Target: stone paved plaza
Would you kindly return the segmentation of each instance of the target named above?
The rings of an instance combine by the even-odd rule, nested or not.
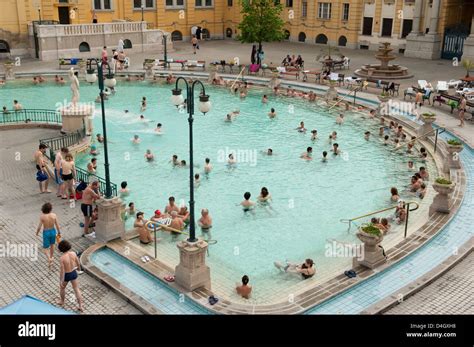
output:
[[[39,139],[58,135],[56,130],[36,128],[37,129],[0,130],[0,156],[2,165],[0,167],[0,243],[34,244],[38,246],[38,261],[32,261],[26,258],[10,257],[0,260],[0,308],[26,294],[32,295],[49,303],[56,304],[59,297],[58,285],[59,281],[58,254],[53,269],[48,271],[46,258],[41,251],[41,237],[35,235],[41,205],[48,200],[53,203],[53,212],[57,212],[64,237],[72,242],[75,251],[82,252],[94,243],[87,238],[81,237],[82,231],[78,224],[83,221],[79,206],[72,207],[66,202],[56,198],[54,184],[50,187],[53,193],[49,194],[39,194],[36,181],[31,179],[34,168],[33,153],[37,148]],[[472,251],[468,256],[443,275],[400,304],[390,309],[386,314],[474,314],[474,288],[474,255]],[[139,310],[98,281],[83,273],[79,278],[86,314],[140,314]],[[453,66],[450,60],[430,61],[401,57],[397,61],[400,65],[407,66],[414,75],[411,79],[401,80],[399,99],[403,99],[403,89],[416,83],[417,79],[426,79],[435,85],[438,80],[458,79],[464,75],[462,67]],[[209,41],[203,43],[197,55],[193,55],[190,43],[176,43],[174,52],[168,55],[176,58],[214,60],[240,58],[242,63],[249,63],[251,46],[229,41]],[[265,61],[278,64],[286,54],[302,54],[306,68],[320,68],[315,59],[318,49],[310,45],[291,43],[279,44],[264,44]],[[426,104],[422,111],[435,111],[437,115],[437,123],[474,145],[474,125],[469,121],[464,129],[457,126],[459,121],[445,109],[441,111]],[[351,58],[350,69],[339,71],[349,77],[355,69],[366,63],[375,61],[374,52],[370,51],[342,49],[342,53]],[[45,72],[55,72],[58,68],[56,62],[43,63],[26,59],[16,71],[20,73]],[[151,54],[135,54],[131,58],[131,71],[141,71],[144,58],[156,58],[162,56]],[[66,309],[72,310],[76,307],[72,289],[68,288]]]

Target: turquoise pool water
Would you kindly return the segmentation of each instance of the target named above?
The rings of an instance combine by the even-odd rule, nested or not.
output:
[[[212,238],[219,242],[210,248],[209,264],[222,264],[233,274],[247,274],[252,278],[266,280],[276,276],[272,261],[287,259],[297,261],[310,256],[319,264],[340,260],[324,256],[327,238],[350,242],[355,240],[353,235],[347,233],[347,225],[338,222],[342,218],[350,218],[391,205],[389,189],[393,186],[403,190],[412,174],[406,167],[407,157],[391,151],[378,140],[378,123],[347,111],[345,124],[340,127],[335,124],[336,109],[330,111],[297,99],[270,97],[270,103],[264,106],[260,100],[262,92],[254,89],[244,101],[222,89],[208,88],[214,108],[206,116],[196,111],[194,126],[196,172],[201,173],[201,182],[195,193],[197,215],[201,208],[208,208],[214,220]],[[118,184],[126,179],[131,192],[125,202],[133,201],[149,218],[155,209],[164,209],[169,196],[173,195],[180,204],[188,201],[188,169],[172,167],[169,161],[173,153],[188,161],[188,131],[187,114],[180,113],[170,103],[171,87],[119,81],[116,95],[106,102],[111,180]],[[10,84],[2,89],[0,104],[10,104],[15,97],[26,108],[55,109],[57,101],[70,99],[69,86],[60,87],[49,84],[31,88],[31,84]],[[245,214],[237,205],[242,201],[244,192],[249,191],[255,201],[263,185],[268,188],[273,197],[272,209],[257,208],[255,214]],[[320,161],[322,151],[331,149],[327,136],[335,129],[338,133],[338,143],[345,156],[334,157],[330,153],[327,164]],[[239,151],[248,162],[240,162],[232,170],[226,165],[225,156],[231,150]],[[97,95],[97,87],[81,84],[81,102],[93,102]],[[315,143],[310,140],[310,133],[302,134],[293,129],[303,120],[308,130],[317,129],[320,137]],[[148,108],[143,114],[150,123],[139,120],[141,96],[147,96]],[[298,157],[307,147],[312,145],[315,159],[308,162]],[[231,124],[224,122],[225,114],[238,108],[241,114]],[[202,173],[205,157],[210,157],[214,169],[208,177]],[[144,152],[150,148],[157,158],[151,163],[145,161]],[[154,128],[157,122],[163,123],[163,135],[155,135]],[[86,155],[76,159],[78,165],[84,167],[90,157]],[[100,117],[95,116],[95,133],[102,132]],[[98,156],[99,175],[103,175],[103,153]],[[269,119],[267,114],[273,106],[279,115],[274,119]],[[131,144],[131,139],[136,133],[143,140],[137,145]],[[261,153],[271,146],[275,156],[268,157]],[[362,134],[369,129],[374,136],[366,142]],[[415,159],[416,167],[423,165]],[[174,242],[169,237],[164,242]]]
[[[103,272],[110,276],[124,285],[138,295],[142,297],[156,307],[162,312],[166,314],[210,314],[211,312],[162,282],[125,258],[116,253],[112,250],[107,248],[103,248],[91,254],[91,262]]]

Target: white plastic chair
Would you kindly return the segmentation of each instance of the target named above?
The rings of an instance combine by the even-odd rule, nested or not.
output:
[[[418,80],[418,85],[421,89],[425,89],[428,83],[426,80]]]
[[[449,88],[457,88],[460,84],[464,83],[462,81],[458,80],[451,79],[447,84]]]
[[[436,91],[439,93],[448,91],[448,85],[446,81],[438,81],[437,88],[436,86]]]

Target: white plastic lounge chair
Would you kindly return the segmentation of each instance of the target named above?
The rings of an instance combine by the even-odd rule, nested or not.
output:
[[[338,81],[339,79],[339,74],[337,73],[330,73],[329,79],[332,81]]]
[[[456,93],[460,95],[467,95],[473,93],[474,93],[474,88],[464,88],[461,90],[457,90]]]
[[[429,83],[425,80],[418,80],[418,84],[419,88],[424,89],[425,89],[428,84]]]
[[[437,88],[436,86],[436,91],[439,93],[448,91],[448,85],[446,81],[438,81]]]

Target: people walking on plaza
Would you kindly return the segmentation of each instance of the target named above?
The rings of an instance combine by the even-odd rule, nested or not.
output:
[[[196,49],[200,49],[199,48],[198,44],[199,42],[196,36],[194,34],[191,40],[191,41],[193,48],[193,53],[196,54]]]
[[[83,312],[83,302],[82,297],[77,279],[81,268],[79,259],[76,253],[71,250],[71,245],[67,240],[63,240],[59,243],[58,248],[62,254],[60,258],[60,300],[59,305],[63,307],[65,300],[65,294],[66,288],[69,282],[71,282],[76,298],[78,306],[77,310]]]
[[[108,57],[107,48],[108,47],[104,46],[101,54],[101,58],[102,64],[106,64],[108,61]]]
[[[460,122],[459,126],[462,127],[464,127],[465,123],[464,118],[465,118],[465,114],[467,101],[464,95],[462,95],[460,100],[459,109],[459,116]]]
[[[65,185],[62,176],[63,171],[62,170],[62,161],[69,152],[68,148],[66,147],[62,147],[56,154],[54,164],[54,168],[55,180],[58,187],[57,190],[57,197],[62,197],[64,193],[64,189]]]
[[[77,176],[76,169],[73,157],[71,153],[67,153],[65,157],[61,162],[62,174],[62,179],[65,185],[63,194],[62,199],[66,199],[69,197],[73,202],[75,199],[75,195],[74,180]]]
[[[60,227],[55,213],[52,213],[52,207],[51,203],[44,203],[41,209],[42,213],[40,217],[39,223],[36,231],[36,235],[38,235],[42,227],[43,231],[43,249],[48,259],[48,266],[50,270],[54,259],[54,246],[56,242],[56,236],[61,235],[60,231]]]

